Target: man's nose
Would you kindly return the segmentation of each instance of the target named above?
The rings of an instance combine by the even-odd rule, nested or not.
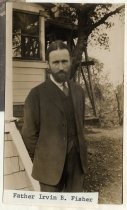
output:
[[[59,70],[63,70],[63,66],[62,62],[59,62]]]

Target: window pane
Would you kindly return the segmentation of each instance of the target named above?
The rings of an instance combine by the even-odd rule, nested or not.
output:
[[[39,17],[38,15],[23,13],[25,12],[20,12],[14,11],[13,16],[13,56],[14,58],[29,59],[39,59]]]

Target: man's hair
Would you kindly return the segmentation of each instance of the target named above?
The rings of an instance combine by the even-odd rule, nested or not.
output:
[[[49,61],[49,54],[53,51],[60,49],[62,49],[60,50],[64,49],[68,50],[70,56],[71,56],[71,52],[69,47],[61,40],[57,40],[52,42],[51,43],[48,48],[46,52],[46,60]]]

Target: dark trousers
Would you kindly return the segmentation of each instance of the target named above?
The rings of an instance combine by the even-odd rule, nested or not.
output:
[[[63,173],[59,183],[55,186],[48,185],[41,183],[40,184],[40,191],[43,192],[83,192],[83,178],[84,176],[83,171],[81,165],[80,157],[78,152],[77,151],[75,146],[73,146],[70,151],[68,155],[67,153],[65,164],[63,171]]]

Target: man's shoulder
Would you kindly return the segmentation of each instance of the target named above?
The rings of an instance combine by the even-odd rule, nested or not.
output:
[[[40,84],[36,86],[31,89],[31,92],[35,93],[41,91],[39,90],[43,91],[46,87],[47,85],[47,81],[45,81]]]
[[[40,95],[40,91],[41,93],[45,91],[44,90],[46,86],[46,81],[45,81],[40,84],[32,88],[29,93],[27,98],[28,98],[32,97],[33,99],[33,97],[36,98]]]

